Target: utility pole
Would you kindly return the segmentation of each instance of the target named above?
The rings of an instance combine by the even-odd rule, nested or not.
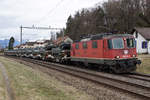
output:
[[[20,45],[22,45],[22,30],[23,28],[21,24],[20,31]]]

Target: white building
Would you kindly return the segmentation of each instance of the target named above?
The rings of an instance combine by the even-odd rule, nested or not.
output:
[[[35,42],[27,42],[21,47],[24,48],[34,48],[34,46]]]
[[[34,45],[34,48],[41,47],[45,47],[49,42],[50,44],[50,40],[44,40],[42,41],[36,41]]]
[[[135,37],[136,43],[137,53],[146,53],[150,54],[150,28],[135,28],[133,32],[133,36]]]

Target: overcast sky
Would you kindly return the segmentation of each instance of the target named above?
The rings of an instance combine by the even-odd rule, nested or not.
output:
[[[87,8],[94,7],[94,5],[100,2],[107,1],[105,0],[0,0],[0,39],[7,39],[14,35],[15,39],[19,39],[20,33],[20,28],[19,30],[20,25],[27,26],[32,26],[33,24],[36,26],[49,27],[47,26],[56,27],[61,27],[59,28],[65,27],[67,19],[70,14],[73,15],[74,15],[76,11],[80,10],[83,8]],[[49,31],[29,30],[25,29],[24,31],[23,29],[23,37],[24,39],[35,40],[41,38],[49,38],[51,32]]]

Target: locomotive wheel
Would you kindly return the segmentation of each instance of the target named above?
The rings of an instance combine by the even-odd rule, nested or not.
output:
[[[109,73],[111,73],[111,74],[115,72],[111,69],[109,69]]]
[[[114,65],[116,66],[110,66],[109,72],[110,71],[111,73],[115,73],[118,74],[122,73],[122,70],[120,66],[118,65]]]

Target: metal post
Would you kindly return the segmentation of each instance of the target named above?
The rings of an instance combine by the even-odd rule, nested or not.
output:
[[[22,26],[21,24],[20,31],[20,48],[21,50],[20,59],[22,59],[22,47],[21,49],[22,41]]]
[[[20,45],[22,45],[22,25],[20,28]]]

